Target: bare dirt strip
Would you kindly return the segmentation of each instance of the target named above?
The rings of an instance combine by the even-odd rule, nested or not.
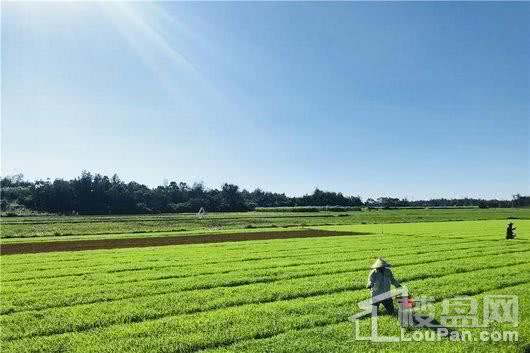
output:
[[[301,229],[303,230],[280,231],[255,232],[224,234],[223,233],[202,235],[173,236],[157,237],[113,239],[101,239],[66,241],[38,242],[34,243],[22,243],[2,244],[0,247],[0,255],[7,255],[50,252],[71,251],[77,251],[126,248],[195,244],[216,243],[242,241],[279,239],[300,238],[306,238],[359,235],[367,234],[369,233],[347,232],[331,231],[312,229]]]

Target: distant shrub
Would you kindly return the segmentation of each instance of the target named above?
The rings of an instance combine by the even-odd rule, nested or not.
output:
[[[137,212],[141,214],[149,214],[153,213],[153,210],[146,205],[148,204],[142,203],[137,203],[136,206]]]
[[[190,203],[191,202],[184,202],[180,203],[169,203],[168,206],[172,213],[187,213],[195,211]]]

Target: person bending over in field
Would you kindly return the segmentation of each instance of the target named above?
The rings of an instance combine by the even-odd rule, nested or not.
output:
[[[377,311],[381,303],[384,307],[388,314],[394,314],[394,306],[390,293],[391,285],[394,285],[397,289],[401,287],[400,283],[395,279],[393,274],[390,269],[391,265],[382,258],[378,258],[372,266],[372,270],[369,275],[368,278],[367,288],[371,289],[372,303],[375,307],[375,311]],[[381,300],[375,297],[381,298],[381,296],[386,298]],[[383,295],[388,292],[388,295]]]
[[[517,229],[514,227],[513,228],[513,223],[510,222],[507,227],[506,234],[506,239],[514,239],[515,237],[515,232],[513,232]]]

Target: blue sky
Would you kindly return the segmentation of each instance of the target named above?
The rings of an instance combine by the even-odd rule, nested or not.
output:
[[[251,189],[256,187],[296,195],[310,192],[316,187],[370,198],[386,195],[411,199],[470,196],[508,198],[515,193],[530,194],[530,26],[530,3],[150,3],[3,3],[2,13],[2,175],[22,172],[27,178],[74,178],[84,169],[155,185],[165,180],[201,181],[214,188],[226,181]]]

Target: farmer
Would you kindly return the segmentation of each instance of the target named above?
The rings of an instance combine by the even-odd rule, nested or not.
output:
[[[513,232],[517,229],[514,227],[513,228],[513,224],[514,223],[510,222],[507,227],[506,232],[506,239],[514,239],[515,237],[515,232]]]
[[[391,284],[397,288],[401,287],[400,283],[395,279],[393,274],[390,269],[391,265],[382,258],[378,258],[372,266],[372,271],[369,273],[367,286],[371,291],[372,299],[372,303],[375,307],[375,311],[379,309],[379,304],[383,304],[386,311],[390,314],[394,314],[394,307],[392,299],[390,295]],[[384,295],[386,293],[389,295]]]

